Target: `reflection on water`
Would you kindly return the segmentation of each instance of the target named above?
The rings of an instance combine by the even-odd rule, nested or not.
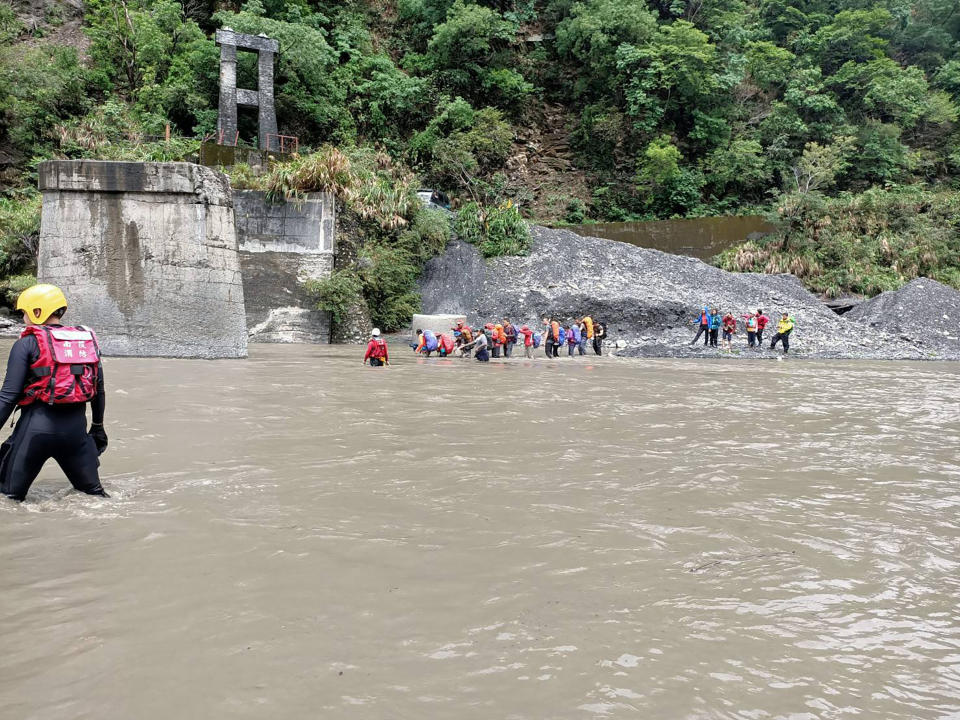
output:
[[[112,500],[76,496],[50,466],[23,507],[0,501],[0,671],[0,718],[531,718],[930,718],[955,716],[960,704],[960,552],[959,367],[947,364],[637,362],[604,358],[492,362],[413,359],[398,348],[396,365],[379,371],[361,366],[357,347],[253,346],[249,362],[111,359],[108,366],[110,447],[102,469]]]
[[[691,219],[683,219],[639,222],[602,223],[572,226],[568,229],[580,235],[609,239],[680,255],[685,255],[707,260],[724,250],[746,241],[749,237],[769,233],[774,229],[762,216],[725,216]]]

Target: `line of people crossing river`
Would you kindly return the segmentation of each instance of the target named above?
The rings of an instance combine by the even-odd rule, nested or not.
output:
[[[590,347],[597,356],[602,355],[603,342],[607,332],[605,324],[586,316],[565,324],[553,317],[543,318],[541,329],[534,329],[525,324],[518,326],[507,317],[498,323],[487,323],[475,329],[462,320],[450,328],[450,332],[436,333],[428,329],[416,329],[416,342],[410,344],[416,354],[425,355],[473,357],[482,363],[494,358],[511,358],[519,345],[525,358],[532,358],[535,350],[542,347],[547,358],[558,358],[566,347],[567,356],[586,355]],[[702,335],[705,346],[716,347],[733,350],[733,336],[738,332],[738,320],[730,310],[723,314],[715,307],[705,306],[691,322],[699,327],[690,345],[695,345]],[[763,349],[764,333],[771,321],[760,308],[741,315],[749,348]],[[387,343],[375,327],[363,359],[372,366],[390,365]],[[772,350],[782,343],[784,355],[789,352],[791,334],[796,322],[787,312],[783,312],[769,346]]]
[[[429,357],[434,354],[443,357],[451,356],[474,357],[477,361],[486,362],[493,358],[511,358],[515,351],[528,359],[533,357],[534,351],[542,347],[547,358],[558,358],[565,347],[568,356],[586,355],[590,349],[598,356],[602,355],[606,328],[605,324],[587,315],[565,324],[554,318],[543,318],[543,329],[534,329],[525,324],[519,326],[506,317],[500,323],[487,323],[475,329],[461,320],[447,332],[438,334],[428,329],[417,329],[417,340],[411,346],[415,353]],[[389,365],[389,350],[378,329],[374,328],[364,356],[364,363],[368,362],[373,366]]]

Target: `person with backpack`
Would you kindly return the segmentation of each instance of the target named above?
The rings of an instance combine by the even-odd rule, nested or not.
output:
[[[596,322],[589,316],[585,316],[580,319],[581,329],[581,343],[580,354],[582,355],[586,354],[586,346],[588,342],[592,343],[594,339],[596,330]]]
[[[447,357],[453,353],[455,346],[454,339],[452,336],[442,332],[437,338],[438,344],[438,355],[441,357]]]
[[[518,328],[513,324],[511,322],[509,318],[503,318],[503,326],[505,339],[504,350],[503,350],[505,358],[509,358],[511,355],[514,348],[518,341]]]
[[[372,328],[371,335],[364,357],[363,362],[365,364],[369,361],[371,367],[389,366],[388,349],[386,341],[381,338],[381,334],[379,328]]]
[[[735,318],[732,313],[728,311],[722,318],[723,340],[723,347],[728,350],[732,350],[732,338],[736,331],[737,324]]]
[[[606,336],[606,328],[605,324],[599,321],[594,321],[593,326],[594,335],[593,338],[593,347],[594,351],[597,356],[602,356],[602,347],[604,339]]]
[[[47,284],[37,284],[23,291],[16,302],[16,309],[21,312],[26,326],[11,349],[0,395],[0,427],[19,405],[21,414],[11,435],[0,447],[0,493],[22,502],[47,459],[55,459],[74,488],[86,494],[108,497],[99,480],[99,455],[107,449],[108,441],[104,428],[105,394],[100,348],[94,331],[84,326],[65,326],[60,322],[69,305],[60,288]],[[87,430],[86,407],[89,402],[93,421]]]
[[[452,329],[454,332],[455,344],[457,348],[462,349],[467,345],[471,344],[473,340],[473,332],[469,325],[466,324],[461,321],[458,321],[456,326]],[[463,353],[468,356],[470,355],[470,351],[468,350]]]
[[[745,326],[748,342],[748,347],[753,348],[755,347],[758,327],[757,313],[752,312],[747,315],[742,316],[745,321]]]
[[[527,325],[523,325],[519,330],[519,334],[523,336],[524,355],[528,359],[532,359],[532,352],[535,347],[534,342],[534,333]]]
[[[571,323],[566,330],[566,336],[568,347],[568,355],[572,358],[574,356],[576,348],[580,348],[581,337],[578,323]]]
[[[544,318],[543,321],[545,328],[543,335],[543,344],[546,356],[551,359],[556,356],[555,350],[559,335],[559,324],[551,318]]]
[[[432,352],[436,351],[438,347],[438,341],[436,336],[432,331],[428,330],[417,329],[418,342],[415,348],[415,352],[419,354],[423,354],[430,358]]]
[[[698,331],[695,337],[690,343],[691,347],[696,344],[702,334],[704,338],[704,346],[707,346],[709,339],[709,329],[710,325],[708,307],[704,306],[702,310],[692,321],[694,323],[698,325]]]
[[[461,351],[463,351],[465,356],[469,357],[469,351],[473,349],[475,359],[480,362],[489,362],[490,357],[489,352],[490,341],[487,336],[486,332],[482,330],[478,330],[476,337],[472,342],[461,347]]]
[[[722,317],[719,313],[717,308],[710,308],[710,312],[708,318],[709,322],[710,344],[709,342],[710,347],[717,347],[718,336],[722,323]]]
[[[492,358],[499,358],[502,352],[500,352],[502,345],[500,341],[500,337],[499,330],[491,323],[487,323],[484,327],[484,333],[486,336],[488,341],[488,345],[492,353]]]
[[[588,340],[592,340],[592,337],[588,337],[588,327],[587,320],[590,320],[589,329],[590,334],[592,335],[592,318],[584,317],[577,320],[580,337],[580,343],[578,347],[578,353],[582,356],[586,354],[586,345]]]
[[[776,333],[773,337],[771,343],[770,348],[774,350],[778,342],[782,342],[784,354],[788,354],[789,350],[789,337],[795,325],[793,320],[787,312],[783,312],[781,319],[778,323]]]

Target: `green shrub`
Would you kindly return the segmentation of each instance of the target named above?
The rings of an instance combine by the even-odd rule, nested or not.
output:
[[[310,280],[303,283],[304,288],[316,303],[318,309],[330,312],[334,322],[339,323],[344,321],[350,308],[354,306],[361,297],[363,285],[357,273],[353,269],[335,270],[329,277],[319,280]]]
[[[32,191],[24,195],[5,198],[0,197],[0,277],[15,275],[34,271],[36,263],[36,254],[39,238],[41,210],[41,197],[38,192]]]
[[[375,325],[388,331],[393,331],[409,325],[412,315],[419,311],[421,299],[417,289],[417,280],[420,274],[421,266],[411,254],[402,248],[383,242],[371,242],[361,252],[360,271],[363,282],[363,293],[370,309],[371,319]]]
[[[37,283],[36,277],[31,274],[23,274],[9,277],[0,280],[0,295],[4,304],[12,308],[15,304],[17,298],[23,291]]]
[[[529,253],[531,242],[529,227],[516,206],[509,202],[497,207],[485,207],[475,203],[470,203],[462,208],[457,215],[454,226],[454,230],[460,238],[477,246],[482,256],[486,258],[510,255],[525,255]]]
[[[451,232],[449,213],[423,209],[415,215],[410,227],[401,234],[398,239],[398,244],[421,264],[432,257],[443,252],[450,238]]]
[[[564,221],[573,224],[581,224],[586,220],[587,212],[587,208],[584,202],[579,198],[573,198],[567,203],[565,211]]]

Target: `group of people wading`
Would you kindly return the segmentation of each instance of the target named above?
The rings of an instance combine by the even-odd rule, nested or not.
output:
[[[602,344],[607,330],[603,324],[585,316],[564,325],[554,318],[543,318],[543,331],[534,330],[525,324],[518,326],[505,317],[500,323],[486,323],[482,328],[472,329],[467,323],[460,321],[451,329],[451,335],[443,334],[436,337],[436,346],[445,354],[455,353],[468,357],[472,354],[477,361],[486,362],[493,358],[510,358],[518,345],[522,347],[525,358],[530,359],[536,349],[543,346],[547,358],[559,357],[561,348],[566,344],[569,356],[586,354],[589,343],[597,356],[602,355]],[[430,331],[418,330],[418,342],[414,349],[418,353],[430,355]]]
[[[446,333],[435,333],[428,329],[417,329],[417,340],[411,346],[415,353],[429,357],[435,354],[441,357],[455,356],[464,357],[473,356],[477,361],[486,362],[493,358],[511,358],[517,346],[521,347],[525,358],[532,359],[534,351],[542,346],[546,356],[551,359],[559,357],[564,346],[568,356],[587,355],[589,346],[598,357],[602,355],[607,326],[587,315],[565,324],[554,318],[543,318],[543,330],[534,330],[525,324],[517,325],[507,318],[498,323],[487,323],[475,329],[465,322],[459,321]],[[367,346],[363,361],[375,367],[389,364],[389,352],[386,342],[381,336],[379,329],[374,328]]]
[[[690,345],[694,346],[702,335],[704,339],[704,346],[718,347],[718,337],[722,330],[722,348],[728,350],[733,350],[733,335],[737,333],[738,323],[733,313],[729,311],[721,315],[717,308],[705,306],[691,322],[698,326],[698,331]],[[770,321],[761,308],[741,316],[744,324],[748,346],[759,350],[763,348],[763,334]],[[771,339],[770,348],[774,349],[778,343],[782,343],[784,354],[789,353],[789,339],[796,322],[784,311],[777,325],[777,331]]]

